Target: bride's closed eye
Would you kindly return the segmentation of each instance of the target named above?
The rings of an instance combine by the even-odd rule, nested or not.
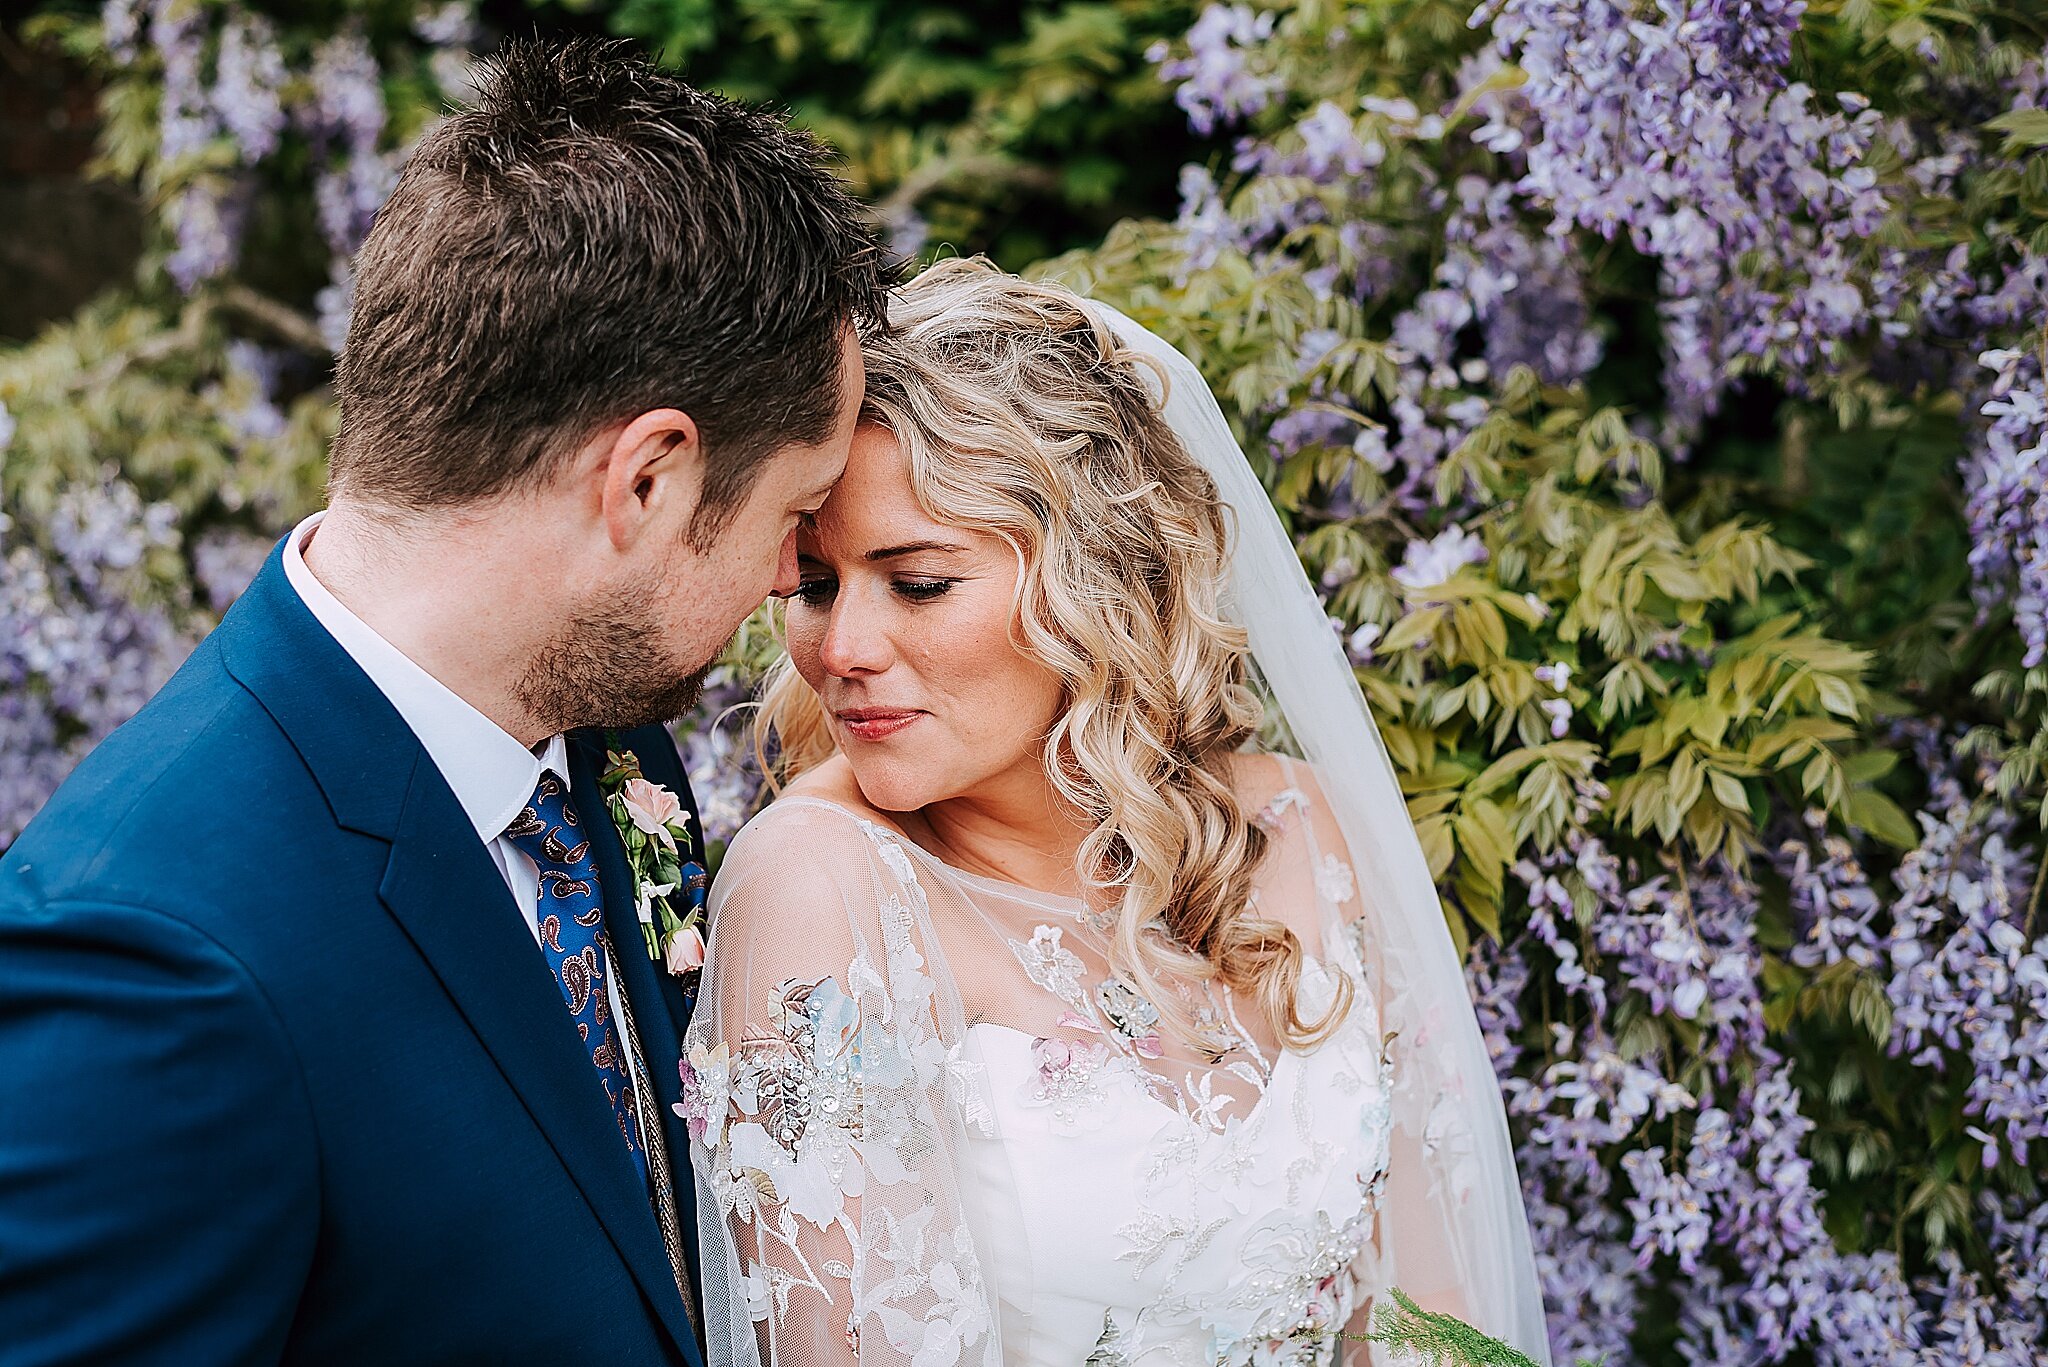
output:
[[[944,595],[960,582],[957,578],[905,576],[891,580],[890,588],[896,595],[912,603],[930,602]],[[828,575],[804,579],[788,597],[809,607],[823,607],[837,593],[838,581]]]

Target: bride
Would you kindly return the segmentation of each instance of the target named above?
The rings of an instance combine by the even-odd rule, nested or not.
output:
[[[901,293],[890,336],[868,354],[868,403],[845,478],[799,539],[802,584],[786,605],[788,657],[762,704],[786,787],[733,842],[713,893],[709,969],[684,1060],[713,1363],[1042,1366],[1370,1362],[1369,1311],[1394,1286],[1543,1358],[1544,1320],[1501,1104],[1433,889],[1376,729],[1289,543],[1198,372],[1171,348],[1114,310],[957,259],[933,266]]]

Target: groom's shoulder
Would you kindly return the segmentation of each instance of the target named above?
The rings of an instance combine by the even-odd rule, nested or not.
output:
[[[263,706],[224,668],[217,640],[208,638],[149,703],[85,757],[0,860],[0,906],[8,902],[74,900],[157,907],[186,894],[217,905],[220,882],[233,885],[236,871],[267,859],[273,868],[293,855],[289,832],[305,824],[311,803],[325,816],[324,802],[288,738]]]

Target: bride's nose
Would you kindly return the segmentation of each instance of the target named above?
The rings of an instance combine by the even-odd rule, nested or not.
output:
[[[834,599],[820,646],[820,662],[828,673],[840,677],[853,677],[880,673],[887,668],[891,655],[886,628],[875,605],[861,601],[864,595],[842,591]]]

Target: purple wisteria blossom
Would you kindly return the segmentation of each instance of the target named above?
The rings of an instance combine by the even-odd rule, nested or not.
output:
[[[1216,181],[1207,168],[1195,164],[1182,167],[1179,180],[1181,203],[1177,224],[1183,234],[1181,279],[1210,268],[1225,250],[1240,249],[1244,240],[1223,204]]]
[[[9,781],[0,787],[0,846],[12,840],[84,753],[143,705],[193,646],[179,604],[150,587],[144,566],[146,556],[178,545],[175,508],[145,504],[128,483],[112,478],[104,487],[63,492],[46,526],[47,541],[34,540],[0,513],[0,752],[9,756]]]
[[[1935,767],[1935,801],[1919,815],[1924,838],[1893,876],[1898,889],[1887,946],[1892,976],[1886,992],[1894,1007],[1891,1050],[1926,1068],[1966,1071],[1965,1112],[1973,1118],[1987,1168],[2008,1160],[2023,1167],[2029,1162],[2029,1146],[2048,1136],[2048,938],[2030,938],[2023,926],[2036,855],[2020,843],[2014,814],[1998,808],[1978,811],[1958,774],[1945,766]],[[1925,751],[1940,743],[1931,737],[1922,740]]]
[[[255,578],[273,547],[272,539],[237,528],[221,528],[207,532],[192,544],[193,580],[215,612],[225,612]]]
[[[221,126],[236,140],[242,160],[252,165],[276,151],[287,121],[281,97],[287,74],[274,23],[262,16],[236,12],[228,21],[220,35],[211,103]]]
[[[1965,467],[1974,542],[1970,560],[1979,585],[1979,598],[1987,607],[2008,602],[2025,645],[2024,665],[2034,666],[2048,659],[2048,382],[2037,349],[2006,348],[1984,351],[1979,362],[1996,377],[1980,412],[1988,421],[1980,454]],[[2026,262],[2023,270],[2037,277],[2043,263]]]
[[[396,165],[377,151],[387,118],[381,83],[381,71],[365,37],[358,31],[343,31],[324,41],[316,50],[310,74],[313,97],[296,111],[298,120],[322,162],[315,178],[315,203],[320,225],[331,249],[339,258],[352,255],[396,181]]]
[[[1166,44],[1157,44],[1147,56],[1160,67],[1160,79],[1177,83],[1175,100],[1188,114],[1192,128],[1205,134],[1264,109],[1281,85],[1277,75],[1254,73],[1248,59],[1252,50],[1272,35],[1276,18],[1270,13],[1255,12],[1248,4],[1208,4],[1187,36],[1188,56],[1170,59]]]
[[[1488,553],[1482,541],[1461,527],[1453,525],[1428,541],[1416,540],[1408,544],[1401,564],[1392,571],[1392,579],[1406,587],[1420,591],[1439,587],[1466,566],[1485,562]]]
[[[349,257],[338,255],[330,261],[329,284],[317,292],[315,303],[316,324],[325,343],[332,352],[339,353],[345,343],[352,309],[355,283]]]
[[[744,673],[723,664],[708,674],[697,708],[677,727],[677,737],[706,840],[728,842],[754,811],[764,783],[752,749],[750,701],[754,690]]]
[[[1763,357],[1793,381],[1830,361],[1844,341],[1881,322],[1859,283],[1858,254],[1895,202],[1866,160],[1883,120],[1857,96],[1828,107],[1811,87],[1788,81],[1785,71],[1803,0],[1660,0],[1652,18],[1613,0],[1496,0],[1481,7],[1473,22],[1490,24],[1500,55],[1525,71],[1526,121],[1516,126],[1499,116],[1480,133],[1492,147],[1515,149],[1526,167],[1516,192],[1552,216],[1553,233],[1583,227],[1606,237],[1625,236],[1660,267],[1669,430],[1682,441],[1718,403],[1740,363]]]
[[[178,163],[204,148],[221,129],[204,77],[208,37],[207,12],[199,6],[157,0],[151,6],[148,37],[162,65],[162,88],[159,116],[159,157],[166,163]]]
[[[1700,1193],[1686,1176],[1669,1171],[1665,1165],[1665,1150],[1659,1146],[1625,1152],[1620,1163],[1635,1192],[1624,1204],[1635,1226],[1630,1245],[1638,1250],[1638,1266],[1646,1267],[1659,1255],[1675,1258],[1681,1271],[1690,1277],[1699,1271],[1701,1254],[1707,1249],[1713,1224]],[[1699,1130],[1705,1130],[1707,1117],[1702,1117]]]
[[[146,21],[145,0],[103,0],[101,11],[101,39],[111,57],[122,63],[132,62],[140,54]]]
[[[222,399],[222,417],[232,434],[242,444],[278,438],[287,428],[287,417],[273,400],[279,389],[283,358],[280,354],[245,340],[236,340],[226,347],[226,384],[215,388],[215,395]]]
[[[1844,961],[1875,971],[1884,953],[1876,922],[1883,905],[1848,840],[1827,831],[1824,813],[1809,811],[1804,818],[1809,837],[1782,842],[1773,861],[1790,890],[1792,907],[1806,938],[1789,952],[1792,963],[1807,968]]]
[[[175,200],[170,213],[174,224],[175,248],[165,262],[165,270],[181,289],[189,293],[205,281],[225,274],[236,264],[251,202],[247,186],[215,176],[207,176],[186,187]]]

